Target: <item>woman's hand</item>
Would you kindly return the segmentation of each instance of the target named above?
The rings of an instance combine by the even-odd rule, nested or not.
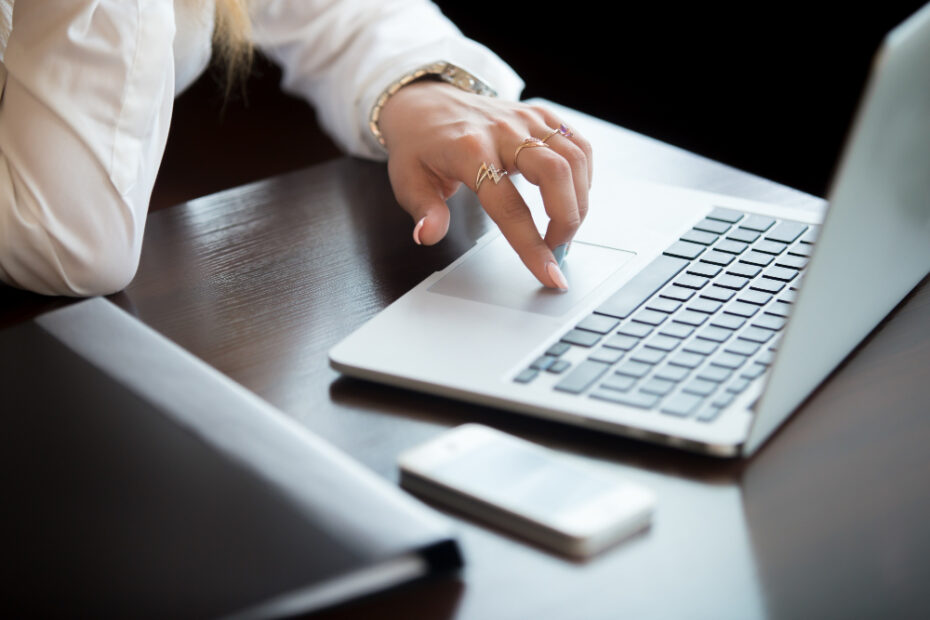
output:
[[[450,214],[445,202],[464,183],[477,193],[481,204],[530,271],[543,285],[564,290],[569,286],[558,266],[587,211],[592,171],[592,152],[589,142],[561,124],[560,120],[544,108],[472,94],[441,82],[421,81],[403,87],[389,99],[382,110],[379,125],[389,153],[388,171],[396,199],[415,220],[414,241],[429,245],[439,242],[447,233]],[[545,209],[550,219],[544,238],[538,233],[527,205],[504,173],[520,173],[540,189]]]

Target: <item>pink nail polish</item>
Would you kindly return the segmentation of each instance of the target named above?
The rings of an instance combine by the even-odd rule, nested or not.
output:
[[[558,289],[563,290],[563,291],[568,290],[569,286],[567,281],[564,275],[561,271],[556,263],[551,261],[547,263],[546,268],[548,274]]]
[[[420,238],[420,232],[425,222],[426,218],[425,216],[419,220],[416,225],[413,231],[413,239],[417,245],[422,245]]]

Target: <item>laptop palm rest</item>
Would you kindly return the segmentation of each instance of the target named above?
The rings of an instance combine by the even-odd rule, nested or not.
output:
[[[568,312],[635,256],[634,252],[575,241],[561,267],[571,287],[565,292],[543,287],[527,269],[503,236],[499,235],[476,250],[428,289],[431,292],[548,316],[562,316]]]

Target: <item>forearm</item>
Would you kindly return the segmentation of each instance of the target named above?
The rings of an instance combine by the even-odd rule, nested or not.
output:
[[[118,291],[131,279],[137,265],[148,202],[166,140],[174,94],[172,45],[175,26],[172,0],[91,2],[18,0],[14,10],[13,28],[4,58],[7,75],[0,111],[0,280],[46,294],[90,295]]]
[[[384,1],[362,0],[331,2],[316,0],[295,3],[273,0],[256,3],[255,20],[256,43],[284,68],[284,89],[300,94],[314,104],[321,122],[347,152],[365,157],[384,158],[384,152],[367,130],[368,118],[372,105],[383,90],[402,75],[424,64],[444,60],[465,68],[486,82],[504,98],[516,99],[523,87],[522,81],[505,63],[484,47],[463,37],[456,27],[444,17],[432,3],[421,0]]]

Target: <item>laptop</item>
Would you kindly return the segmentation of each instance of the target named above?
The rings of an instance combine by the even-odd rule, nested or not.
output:
[[[497,231],[491,231],[449,267],[432,275],[330,350],[330,365],[345,374],[722,457],[748,456],[755,452],[817,386],[930,270],[930,92],[925,69],[930,53],[930,5],[890,32],[880,47],[828,196],[830,206],[811,211],[623,178],[623,171],[602,168],[611,157],[596,157],[590,212],[573,242],[562,269],[572,287],[565,293],[541,288]],[[566,120],[593,142],[595,153],[609,153],[618,128],[566,110]],[[517,177],[516,182],[541,226],[545,219],[537,190]]]

